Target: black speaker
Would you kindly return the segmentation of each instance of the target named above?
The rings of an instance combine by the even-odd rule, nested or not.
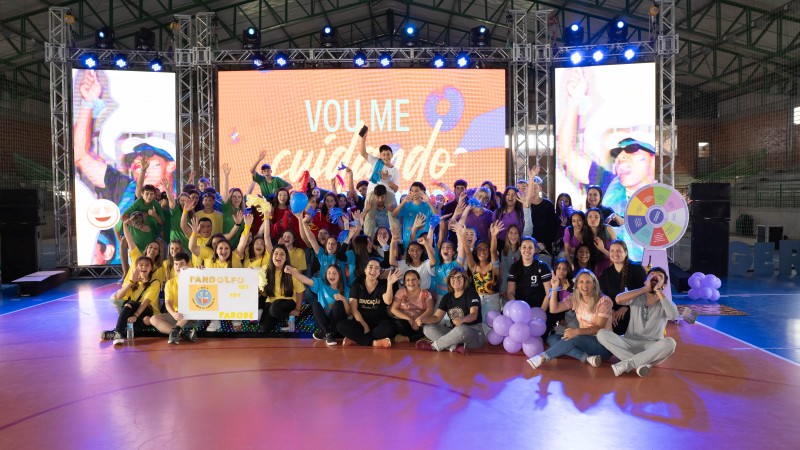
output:
[[[718,276],[727,276],[728,264],[729,222],[722,220],[707,220],[691,223],[691,231],[690,272],[701,272]]]
[[[39,270],[40,236],[40,227],[34,226],[0,226],[0,269],[2,273],[2,283],[7,283]]]
[[[44,223],[44,217],[42,197],[42,191],[35,189],[9,189],[5,190],[0,190],[0,224],[23,225],[40,225]]]
[[[690,219],[693,222],[705,220],[730,220],[730,201],[718,201],[696,200],[689,203]]]
[[[730,201],[731,183],[691,183],[688,187],[688,195],[690,200],[726,201]]]

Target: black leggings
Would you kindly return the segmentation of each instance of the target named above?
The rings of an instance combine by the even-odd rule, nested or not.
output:
[[[422,327],[415,331],[407,320],[401,319],[396,319],[395,322],[398,332],[398,334],[406,336],[412,341],[420,340],[424,335]]]
[[[340,301],[335,301],[332,306],[329,313],[326,314],[325,309],[315,298],[311,303],[313,315],[319,329],[326,334],[336,332],[338,323],[348,318],[344,308],[344,304]]]
[[[273,330],[278,323],[287,319],[296,306],[296,302],[293,300],[282,299],[269,302],[265,302],[262,308],[263,310],[259,323],[259,331],[264,332],[269,332]]]
[[[392,338],[398,333],[394,319],[387,319],[381,320],[375,323],[368,323],[370,329],[370,333],[364,333],[363,325],[353,318],[352,320],[342,320],[337,325],[337,330],[341,335],[354,341],[363,346],[371,346],[374,340],[378,340],[386,338]]]
[[[126,329],[129,318],[134,315],[141,305],[140,302],[131,301],[129,300],[124,303],[118,318],[115,331],[124,337],[126,334]],[[152,307],[149,304],[133,325],[135,334],[141,332],[144,327],[144,318],[153,315]]]

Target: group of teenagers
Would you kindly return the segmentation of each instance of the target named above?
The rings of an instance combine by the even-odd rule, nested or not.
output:
[[[317,327],[312,336],[330,346],[341,344],[389,348],[393,342],[414,342],[417,349],[465,353],[484,346],[489,329],[485,318],[490,311],[501,312],[506,300],[519,299],[546,312],[548,350],[527,360],[534,369],[564,354],[596,367],[613,356],[620,360],[611,366],[616,376],[632,371],[641,376],[675,352],[675,341],[664,334],[667,321],[677,319],[677,307],[662,290],[669,289],[667,272],[657,266],[647,270],[629,259],[626,243],[615,238],[614,227],[622,225],[623,219],[602,204],[602,190],[594,185],[588,189],[586,211],[575,209],[568,195],[560,194],[555,204],[543,197],[538,168],[531,169],[530,178],[499,192],[489,180],[471,190],[464,180],[457,180],[452,188],[437,182],[444,194],[431,197],[425,185],[417,180],[397,202],[401,174],[392,164],[392,147],[380,145],[377,157],[367,153],[365,129],[357,147],[372,169],[370,178],[355,183],[350,169],[326,191],[307,175],[294,186],[273,174],[270,164],[259,165],[267,153],[262,152],[251,168],[253,182],[271,206],[265,210],[248,209],[241,188],[228,188],[229,166],[224,166],[220,195],[205,178],[184,187],[176,200],[170,191],[160,194],[152,185],[136,186],[136,202],[122,214],[120,233],[130,260],[121,287],[111,298],[119,313],[115,329],[102,332],[102,338],[122,345],[129,323],[137,333],[149,325],[168,336],[169,344],[196,340],[199,323],[187,320],[178,310],[178,273],[187,268],[251,268],[261,271],[258,329],[267,334],[301,313],[304,302],[310,306]],[[309,205],[302,211],[292,211],[291,197],[305,195]],[[204,331],[218,331],[221,322],[210,320]],[[552,267],[540,258],[540,253],[553,257]],[[232,321],[233,330],[240,329],[241,322]]]

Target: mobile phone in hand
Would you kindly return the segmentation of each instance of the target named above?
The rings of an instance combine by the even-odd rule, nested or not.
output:
[[[364,125],[359,132],[359,136],[362,137],[364,137],[366,134],[368,130],[368,127],[365,125]]]

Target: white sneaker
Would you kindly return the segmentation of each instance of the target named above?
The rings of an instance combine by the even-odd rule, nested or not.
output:
[[[210,332],[214,332],[218,331],[222,323],[218,320],[213,320],[211,321],[210,321],[208,326],[205,331]]]
[[[639,377],[646,377],[649,373],[652,367],[649,363],[645,365],[641,366],[636,369],[636,372]]]
[[[612,365],[612,369],[615,376],[618,377],[625,373],[627,373],[627,365],[625,361],[620,362]]]
[[[535,356],[527,360],[527,362],[533,369],[537,369],[545,362],[549,360],[546,355],[547,354],[542,353],[540,354]]]
[[[113,345],[122,345],[126,342],[125,341],[120,333],[116,332],[115,331],[114,336]]]
[[[600,355],[590,355],[592,356],[587,356],[586,361],[589,364],[593,367],[599,367],[602,363],[602,359]]]

